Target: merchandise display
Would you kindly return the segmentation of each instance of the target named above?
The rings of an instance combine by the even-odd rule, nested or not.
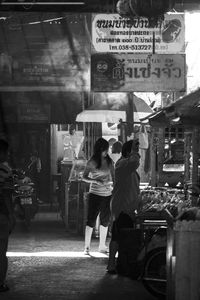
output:
[[[167,209],[172,215],[172,216],[176,217],[181,210],[191,207],[191,197],[189,192],[182,189],[171,189],[163,187],[157,188],[158,187],[152,188],[153,187],[150,188],[148,187],[141,191],[141,213],[157,212],[161,212],[165,209]]]

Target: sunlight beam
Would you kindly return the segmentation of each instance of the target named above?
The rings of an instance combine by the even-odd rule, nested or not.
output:
[[[105,258],[109,256],[107,255],[102,253],[96,252],[90,252],[90,255],[86,255],[81,251],[82,252],[72,251],[55,251],[57,252],[51,251],[33,252],[9,252],[11,251],[7,252],[7,257],[60,257],[79,258],[88,258],[92,257],[101,258]]]

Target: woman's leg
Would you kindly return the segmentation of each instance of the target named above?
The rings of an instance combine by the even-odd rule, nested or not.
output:
[[[99,250],[100,252],[104,252],[104,251],[108,252],[107,246],[106,245],[106,241],[108,229],[108,226],[106,226],[100,225],[99,230]]]
[[[111,196],[107,197],[102,197],[100,211],[100,228],[99,232],[100,236],[99,243],[99,251],[104,253],[106,252],[107,254],[108,250],[108,249],[106,245],[106,241],[108,229],[108,227],[110,219],[110,204]]]
[[[84,252],[85,254],[89,254],[90,248],[91,240],[93,229],[93,227],[91,227],[87,225],[86,224],[85,233],[85,248]]]
[[[86,226],[85,231],[85,248],[84,252],[85,254],[89,254],[91,241],[92,234],[99,211],[99,200],[97,196],[93,194],[89,194],[88,203],[88,213]]]

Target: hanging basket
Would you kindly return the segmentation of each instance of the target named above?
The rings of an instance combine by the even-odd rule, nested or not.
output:
[[[174,8],[175,2],[175,0],[119,0],[116,7],[118,13],[123,17],[127,17],[131,20],[132,20],[139,17],[144,17],[148,19],[149,21],[149,27],[155,27],[158,23],[159,21],[163,21],[164,17],[164,14]]]

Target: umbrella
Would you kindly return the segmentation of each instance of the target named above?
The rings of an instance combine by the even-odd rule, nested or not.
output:
[[[92,122],[113,123],[118,123],[121,118],[123,122],[126,121],[126,113],[128,102],[128,97],[126,93],[97,93],[93,96],[95,97],[94,101],[95,103],[88,108],[77,115],[76,120],[78,122]],[[134,123],[140,123],[140,119],[145,118],[154,111],[150,107],[145,101],[138,97],[134,96],[134,105],[135,109],[134,114]]]

